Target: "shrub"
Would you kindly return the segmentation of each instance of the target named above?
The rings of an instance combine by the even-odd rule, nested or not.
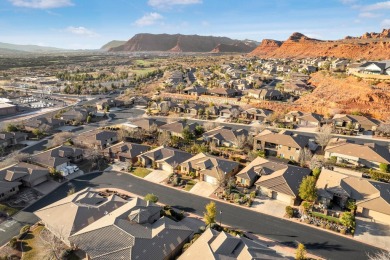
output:
[[[158,198],[157,196],[151,193],[150,193],[148,194],[144,197],[145,202],[146,201],[148,201],[153,203],[157,203],[159,199]]]
[[[285,211],[286,211],[286,215],[290,218],[292,218],[294,214],[294,211],[292,207],[290,206],[286,206]]]
[[[16,248],[18,245],[18,239],[15,237],[13,237],[9,242],[9,246],[15,249],[16,249]]]
[[[251,193],[250,191],[250,198],[253,199],[256,197],[256,191],[252,191]]]
[[[317,180],[321,172],[321,169],[319,168],[314,168],[313,171],[313,175]]]
[[[346,229],[340,229],[340,233],[344,235],[346,234]]]
[[[382,172],[387,173],[389,170],[389,165],[384,163],[380,163],[379,167]]]
[[[193,244],[189,243],[187,243],[185,244],[184,245],[182,249],[182,252],[184,252]]]
[[[30,227],[30,225],[27,225],[23,226],[20,230],[20,234],[23,234],[29,231]]]

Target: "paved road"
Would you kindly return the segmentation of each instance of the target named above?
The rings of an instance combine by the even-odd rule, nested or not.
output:
[[[305,244],[309,252],[327,259],[367,259],[366,253],[375,253],[378,249],[374,247],[349,239],[320,230],[315,229],[295,223],[231,205],[223,203],[217,202],[217,209],[223,211],[222,218],[222,223],[239,228],[243,230],[250,231],[291,246],[295,246],[296,240]],[[140,179],[134,177],[130,175],[116,172],[105,172],[80,177],[71,181],[72,185],[78,190],[88,187],[114,187],[123,189],[142,196],[152,192],[159,196],[161,202],[198,215],[203,215],[204,207],[209,201],[208,199],[172,189]],[[37,219],[31,213],[64,197],[69,189],[69,184],[64,184],[52,193],[29,207],[18,215],[16,219],[28,219],[29,214],[32,218],[27,222],[33,222]],[[0,244],[2,244],[13,236],[23,225],[16,221],[11,228],[4,228],[3,224],[0,227],[6,229],[0,237]],[[216,221],[220,221],[220,216],[218,216]]]

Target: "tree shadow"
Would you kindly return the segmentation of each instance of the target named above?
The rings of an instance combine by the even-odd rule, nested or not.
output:
[[[171,207],[179,210],[182,210],[186,212],[193,212],[197,211],[193,208],[189,207],[185,207],[178,205],[173,206]]]
[[[27,252],[32,250],[32,246],[31,248],[27,243],[28,242],[22,241],[21,240],[20,245],[21,247],[23,252]]]

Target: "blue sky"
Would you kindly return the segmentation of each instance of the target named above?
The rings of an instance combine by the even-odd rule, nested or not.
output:
[[[390,1],[366,0],[0,0],[0,42],[4,42],[20,44],[34,44],[74,49],[84,49],[99,48],[109,40],[127,40],[137,33],[174,33],[208,35],[225,36],[237,39],[251,39],[259,41],[266,38],[271,39],[284,40],[295,31],[300,32],[312,37],[323,39],[340,39],[347,35],[359,36],[366,32],[378,32],[385,28],[390,28]]]

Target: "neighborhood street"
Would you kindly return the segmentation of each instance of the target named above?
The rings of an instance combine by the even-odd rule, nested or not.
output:
[[[309,252],[327,259],[367,259],[367,253],[373,253],[379,250],[374,247],[334,234],[302,225],[292,222],[256,212],[225,203],[217,202],[217,211],[222,211],[222,215],[217,215],[217,221],[220,221],[224,224],[264,236],[290,246],[295,247],[297,242],[301,242],[305,244]],[[162,203],[170,205],[176,208],[202,216],[203,215],[204,207],[209,201],[209,199],[172,189],[137,178],[130,175],[117,172],[106,172],[87,175],[76,179],[70,182],[78,190],[88,187],[108,188],[112,187],[123,189],[142,196],[148,193],[153,193],[157,195]],[[64,197],[70,188],[69,184],[64,184],[53,192],[15,216],[14,219],[31,223],[35,222],[36,218],[31,213]],[[13,236],[16,235],[24,223],[20,223],[14,221],[10,227],[5,226],[6,222],[0,225],[0,244],[3,244]]]

